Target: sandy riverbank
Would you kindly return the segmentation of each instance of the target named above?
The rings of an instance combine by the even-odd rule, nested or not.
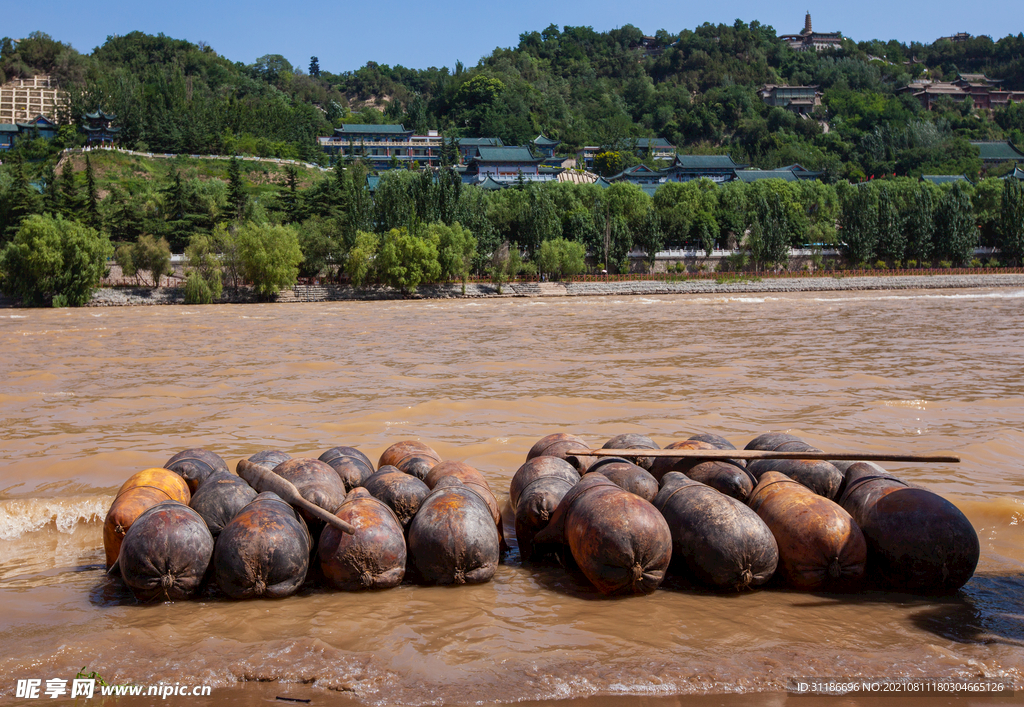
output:
[[[974,274],[934,275],[814,277],[770,278],[721,283],[711,279],[682,280],[673,282],[656,280],[529,283],[516,283],[505,285],[501,294],[489,283],[467,284],[464,295],[460,284],[421,286],[414,297],[426,299],[517,297],[554,297],[651,295],[775,293],[835,291],[986,288],[999,287],[1024,287],[1024,274]],[[361,301],[405,298],[400,291],[389,287],[313,286],[297,285],[280,293],[277,302]],[[184,304],[184,289],[175,287],[154,288],[104,288],[97,291],[88,306],[98,307],[173,304]],[[236,294],[226,289],[222,302],[255,302],[252,292],[244,290]]]

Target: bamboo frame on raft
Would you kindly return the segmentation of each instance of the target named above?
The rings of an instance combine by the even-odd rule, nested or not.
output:
[[[739,450],[661,449],[582,449],[565,451],[564,456],[587,457],[654,457],[687,458],[713,460],[718,459],[742,459],[746,460],[767,459],[794,459],[799,460],[899,462],[948,463],[961,463],[961,456],[951,454],[899,454],[858,452],[852,453],[840,452],[791,451]]]

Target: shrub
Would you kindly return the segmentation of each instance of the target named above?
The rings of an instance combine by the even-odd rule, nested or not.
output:
[[[376,258],[375,264],[379,276],[383,282],[408,294],[414,291],[422,282],[435,282],[441,274],[441,266],[438,260],[438,235],[425,230],[423,237],[411,234],[404,227],[391,230],[385,237]]]
[[[209,285],[197,271],[192,271],[187,274],[184,290],[184,299],[186,304],[209,304],[213,302],[214,298],[213,294]]]
[[[874,263],[874,268],[878,270],[883,270],[887,269],[887,264],[884,260],[879,260]]]
[[[208,304],[220,298],[223,286],[220,260],[215,251],[212,238],[203,234],[195,234],[190,240],[186,253],[188,260],[189,271],[186,278],[185,289],[185,303],[190,304]]]
[[[914,259],[909,259],[906,263],[906,267],[909,269],[916,269],[918,266],[918,261]]]
[[[944,269],[948,269],[952,267],[952,261],[946,260],[942,260],[939,262],[939,266]]]
[[[26,305],[80,306],[87,303],[104,273],[106,259],[112,255],[113,249],[106,236],[77,222],[64,220],[62,216],[31,215],[22,222],[11,241],[0,254],[0,267],[5,293],[21,298]]]
[[[991,268],[995,268],[1000,267],[1000,262],[994,257],[989,259],[986,263],[986,267]]]
[[[548,273],[554,278],[570,277],[583,271],[585,267],[585,249],[582,244],[561,238],[555,238],[542,243],[536,257],[536,266],[542,272]]]
[[[981,268],[982,266],[982,261],[979,259],[975,258],[970,261],[970,267],[973,268]]]
[[[302,260],[302,256],[296,231],[289,226],[275,226],[247,223],[238,229],[236,236],[238,254],[245,279],[251,283],[260,296],[269,297],[284,289],[294,285],[298,277],[298,267]]]

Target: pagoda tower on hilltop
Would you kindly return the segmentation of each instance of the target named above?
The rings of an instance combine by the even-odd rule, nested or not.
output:
[[[121,127],[114,127],[110,124],[118,117],[114,114],[108,114],[98,108],[94,113],[87,113],[82,116],[82,129],[87,135],[87,141],[88,145],[97,144],[111,144],[116,139]]]

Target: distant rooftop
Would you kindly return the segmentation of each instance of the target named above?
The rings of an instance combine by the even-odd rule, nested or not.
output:
[[[355,135],[366,134],[403,134],[412,132],[404,128],[402,124],[375,125],[361,124],[344,124],[335,130],[335,134],[351,134]]]
[[[1010,141],[971,141],[971,144],[979,148],[980,157],[984,162],[995,161],[1002,162],[1013,161],[1015,162],[1024,160],[1024,153],[1020,152]]]
[[[965,181],[973,184],[969,178],[962,174],[960,175],[922,175],[921,180],[929,182],[938,185],[952,184],[956,182]]]

